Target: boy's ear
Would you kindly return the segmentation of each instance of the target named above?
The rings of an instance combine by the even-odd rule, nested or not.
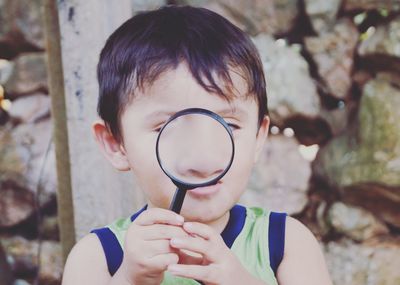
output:
[[[116,169],[122,171],[126,171],[130,170],[130,166],[125,150],[122,145],[118,142],[110,132],[102,120],[96,120],[92,125],[92,130],[96,141],[104,155]]]
[[[255,153],[254,162],[255,164],[257,162],[261,152],[265,143],[265,141],[268,135],[270,122],[270,118],[268,116],[264,116],[264,117],[261,123],[257,134],[256,143],[256,149]]]

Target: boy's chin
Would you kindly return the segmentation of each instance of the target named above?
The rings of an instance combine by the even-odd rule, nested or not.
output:
[[[224,216],[228,211],[229,213],[230,208],[225,208],[220,206],[216,207],[212,207],[215,205],[192,206],[190,205],[184,206],[186,205],[184,205],[180,214],[185,218],[185,221],[198,222],[208,224],[213,222],[219,219]]]

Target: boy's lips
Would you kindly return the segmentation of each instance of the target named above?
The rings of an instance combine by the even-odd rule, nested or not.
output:
[[[220,190],[222,185],[220,180],[217,184],[209,186],[204,187],[200,187],[189,190],[187,191],[189,192],[188,194],[194,197],[199,197],[197,198],[209,196],[214,194]]]

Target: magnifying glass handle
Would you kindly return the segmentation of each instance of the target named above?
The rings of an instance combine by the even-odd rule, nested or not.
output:
[[[179,214],[181,210],[184,199],[186,194],[186,190],[179,188],[177,188],[175,192],[174,196],[170,205],[170,210],[171,210],[176,213]]]

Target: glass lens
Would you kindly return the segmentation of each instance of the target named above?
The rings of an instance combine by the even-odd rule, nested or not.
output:
[[[206,183],[216,178],[224,172],[230,165],[231,159],[233,155],[233,145],[228,130],[217,120],[207,115],[199,113],[191,113],[177,117],[169,122],[163,129],[159,136],[158,147],[158,152],[160,164],[164,170],[171,178],[187,184],[199,184]]]

